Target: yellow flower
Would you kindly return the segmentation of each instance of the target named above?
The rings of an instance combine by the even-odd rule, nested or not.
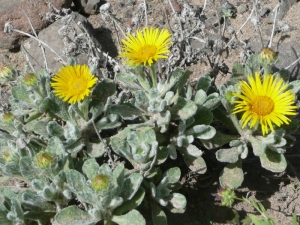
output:
[[[161,58],[168,58],[165,54],[169,52],[168,48],[171,44],[171,40],[170,37],[171,35],[167,29],[160,30],[157,28],[149,27],[151,28],[145,28],[143,31],[137,30],[135,36],[129,34],[126,38],[122,40],[124,46],[121,46],[121,50],[120,57],[125,59],[127,64],[131,66],[137,66],[141,64],[147,65],[151,66],[154,62]]]
[[[60,98],[61,98],[66,102],[74,104],[79,101],[84,99],[84,97],[90,95],[91,89],[97,81],[97,78],[92,75],[89,69],[86,65],[75,65],[73,66],[65,66],[60,69],[52,79],[51,86],[54,90],[54,94]]]
[[[243,129],[248,123],[251,119],[250,129],[260,122],[262,134],[264,135],[269,133],[268,126],[273,132],[274,130],[273,123],[279,127],[284,123],[288,125],[291,120],[286,116],[291,115],[296,115],[296,106],[294,105],[295,101],[295,94],[291,93],[291,90],[286,90],[289,84],[284,84],[283,79],[272,75],[265,75],[263,81],[260,76],[259,73],[255,73],[255,76],[248,76],[248,82],[244,81],[240,81],[241,89],[241,94],[233,93],[234,97],[235,96],[241,99],[232,102],[236,104],[234,108],[233,113],[243,112],[241,120]]]

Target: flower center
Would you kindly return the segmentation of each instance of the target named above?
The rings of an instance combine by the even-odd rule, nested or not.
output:
[[[157,47],[153,45],[147,45],[143,47],[142,47],[139,52],[140,58],[144,59],[143,60],[143,61],[146,60],[150,59],[150,58],[154,57],[157,52]]]
[[[72,81],[72,82],[70,86],[70,87],[73,92],[73,93],[78,94],[83,93],[86,89],[87,84],[86,80],[85,80],[80,77],[76,78]]]
[[[253,100],[252,105],[252,111],[256,113],[256,114],[260,116],[264,116],[269,114],[273,111],[274,107],[274,103],[272,99],[268,97],[264,96],[258,96]]]

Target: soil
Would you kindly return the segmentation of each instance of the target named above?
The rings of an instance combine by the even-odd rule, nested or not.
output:
[[[242,186],[235,191],[238,197],[247,197],[251,200],[254,199],[263,204],[267,211],[268,215],[274,219],[278,225],[292,225],[292,213],[296,213],[300,222],[300,162],[300,131],[295,134],[297,140],[293,148],[287,149],[286,156],[288,163],[287,170],[282,173],[272,173],[262,168],[257,157],[247,158],[243,163],[243,169],[245,176]],[[182,214],[174,214],[166,211],[169,225],[175,225],[240,224],[236,222],[230,222],[234,214],[232,210],[219,204],[212,195],[219,187],[218,176],[224,166],[214,160],[215,151],[205,152],[205,156],[208,160],[208,171],[202,176],[185,171],[182,178],[183,187],[181,191],[186,197],[188,202],[186,211]],[[104,48],[112,57],[117,57],[117,50],[122,34],[110,23],[104,21],[99,14],[88,16],[89,21],[95,29],[106,27],[109,31],[109,39],[104,36],[98,37]],[[140,28],[145,25],[140,23],[137,27],[132,24],[132,18],[143,0],[129,0],[125,1],[113,0],[107,0],[111,5],[112,12],[121,22],[123,30],[129,25],[134,29]],[[148,25],[168,28],[167,18],[171,17],[172,10],[167,0],[147,0],[148,9],[147,16]],[[283,20],[294,28],[285,34],[284,42],[294,41],[300,44],[300,2],[296,2],[289,10]],[[204,30],[210,37],[219,36],[221,28],[216,15],[221,1],[208,0],[204,13],[212,25]],[[5,64],[13,65],[20,70],[24,70],[26,62],[21,53],[17,50],[10,52],[6,50],[0,50],[0,67]],[[229,22],[236,32],[242,26],[251,12],[252,4],[250,0],[231,0],[230,3],[235,6],[239,6],[243,3],[249,6],[244,13],[237,13],[236,18],[230,18]],[[212,68],[207,58],[183,66],[192,72],[191,82],[192,81],[210,72]],[[219,62],[225,64],[231,69],[234,62],[242,62],[241,54],[246,50],[240,44],[236,49],[230,49],[222,54]],[[254,38],[258,38],[258,31],[249,20],[243,28],[237,38],[250,44]],[[233,208],[239,216],[239,221],[245,218],[248,213],[252,213],[258,215],[254,208],[243,202],[236,202]],[[269,40],[273,25],[269,23],[268,14],[261,16],[260,25],[264,44]],[[206,0],[187,0],[181,1],[169,0],[173,5],[175,11],[180,12],[183,5],[178,3],[187,2],[196,9],[201,10]],[[9,186],[17,190],[22,189],[26,184],[14,179],[0,183],[0,186]],[[275,0],[260,1],[261,7],[272,9],[279,3]],[[219,73],[215,79],[215,83],[224,82],[231,70],[227,73]],[[274,34],[273,46],[281,43],[282,35],[280,32]],[[147,224],[152,224],[151,215],[146,213]],[[250,49],[256,53],[261,50],[261,46],[256,46]],[[224,37],[232,36],[225,30]]]

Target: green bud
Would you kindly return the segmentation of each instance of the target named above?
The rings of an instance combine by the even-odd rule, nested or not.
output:
[[[5,66],[0,69],[0,82],[5,82],[14,80],[17,73],[15,69],[13,67],[7,66]]]
[[[13,123],[14,118],[13,114],[12,114],[9,112],[4,112],[2,115],[2,121],[7,124],[11,123],[12,121]]]
[[[263,48],[259,54],[259,57],[261,61],[263,64],[267,64],[268,65],[273,63],[277,60],[278,54],[279,53],[277,53],[271,49],[269,48]]]
[[[97,191],[103,191],[108,189],[109,187],[109,176],[101,174],[99,174],[95,176],[92,181],[92,185],[91,183],[93,189]]]
[[[32,85],[36,84],[37,80],[37,76],[33,73],[30,73],[26,74],[23,78],[24,84],[28,86],[34,86]]]
[[[226,206],[230,207],[232,206],[234,201],[236,197],[234,190],[231,189],[227,187],[224,189],[219,190],[218,194],[220,195],[221,199],[221,204],[222,206]]]
[[[233,96],[234,96],[232,91],[228,91],[227,94],[226,92],[224,96],[227,101],[230,102]]]
[[[11,155],[7,153],[4,153],[2,156],[2,157],[5,161],[6,163],[10,161],[11,157]]]
[[[36,164],[41,168],[45,168],[49,166],[53,161],[54,159],[52,155],[51,154],[46,152],[42,152],[41,154],[40,152],[36,158]]]
[[[221,201],[221,205],[224,206],[231,207],[233,204],[236,197],[234,191],[227,187],[225,189],[221,187],[218,190],[218,192],[211,195],[215,196],[215,200],[220,201]]]

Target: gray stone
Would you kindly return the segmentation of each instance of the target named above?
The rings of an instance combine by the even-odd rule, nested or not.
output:
[[[15,32],[10,35],[3,33],[5,23],[10,22],[14,27],[14,28],[30,34],[33,34],[30,24],[26,16],[27,15],[31,22],[33,27],[37,33],[44,28],[50,24],[46,19],[46,14],[49,10],[49,7],[46,1],[36,0],[30,0],[22,1],[24,0],[17,1],[14,0],[10,1],[5,1],[3,8],[1,3],[1,9],[6,9],[4,11],[0,10],[0,49],[9,49],[18,48],[22,42],[28,36]],[[51,0],[52,4],[58,9],[62,9],[64,7],[68,8],[71,6],[72,0]]]
[[[78,9],[87,14],[96,14],[99,9],[101,0],[73,0],[74,3],[77,8]]]
[[[101,48],[100,44],[95,37],[96,36],[95,31],[89,23],[85,17],[74,11],[69,17],[65,17],[55,22],[48,27],[41,31],[38,36],[38,39],[48,44],[66,63],[69,57],[73,57],[78,64],[87,64],[92,57],[88,43],[88,39],[84,30],[85,29],[89,35],[92,39],[95,46]],[[41,49],[37,41],[31,38],[22,43],[21,50],[25,56],[27,54],[30,61],[36,72],[40,70],[40,69],[45,68],[45,62],[43,54]],[[58,61],[58,57],[46,47],[44,47],[47,64],[48,67],[51,72],[56,72],[62,65],[62,63]],[[84,28],[84,29],[80,28],[81,24]],[[68,25],[66,27],[66,20]]]
[[[245,4],[243,3],[238,6],[237,7],[237,12],[240,14],[242,14],[248,10],[248,6]]]
[[[274,65],[279,69],[283,69],[285,68],[295,61],[300,57],[300,43],[295,41],[291,41],[289,42],[284,42],[279,44],[279,48],[278,49],[279,53],[278,58],[279,59],[277,63]],[[299,62],[294,65],[288,68],[288,71],[290,71],[292,80],[299,79],[300,79],[300,62]]]
[[[290,8],[298,1],[296,0],[284,0],[283,2],[282,0],[278,10],[276,18],[277,22],[279,20],[282,20],[287,13]],[[268,18],[268,23],[273,23],[274,19],[275,13],[276,12],[272,11]]]

